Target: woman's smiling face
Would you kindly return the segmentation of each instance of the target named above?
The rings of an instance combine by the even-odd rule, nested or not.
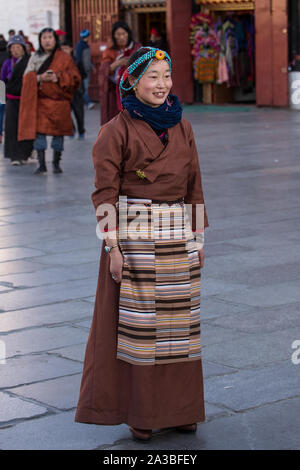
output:
[[[164,103],[172,87],[171,71],[168,62],[165,60],[157,60],[155,59],[148,68],[135,87],[136,88],[135,95],[140,101],[152,107],[159,107]],[[131,81],[134,80],[132,76]]]

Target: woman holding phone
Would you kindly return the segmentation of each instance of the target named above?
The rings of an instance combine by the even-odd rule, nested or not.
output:
[[[37,150],[39,165],[35,174],[47,174],[45,155],[47,146],[46,135],[52,136],[51,146],[53,150],[53,173],[63,173],[59,163],[63,151],[64,135],[73,135],[73,127],[70,106],[74,94],[81,82],[81,76],[71,57],[60,49],[58,37],[52,28],[44,28],[39,35],[39,49],[30,59],[24,75],[20,109],[19,131],[18,140],[34,139],[34,149]]]

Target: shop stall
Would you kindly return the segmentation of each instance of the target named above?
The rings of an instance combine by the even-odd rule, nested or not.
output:
[[[193,59],[193,72],[195,83],[195,94],[202,97],[201,101],[207,104],[216,103],[255,103],[255,31],[254,2],[237,1],[233,2],[201,0],[195,0],[194,4],[198,7],[198,11],[192,15],[190,26],[190,34],[191,52]]]

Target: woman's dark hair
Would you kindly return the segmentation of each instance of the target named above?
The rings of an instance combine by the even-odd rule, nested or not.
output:
[[[39,45],[39,49],[37,50],[37,54],[40,55],[45,52],[41,44],[41,38],[43,34],[43,33],[47,32],[52,33],[55,39],[55,46],[52,52],[53,53],[58,49],[60,48],[59,40],[58,36],[53,28],[47,27],[41,30],[38,37]]]
[[[148,52],[151,47],[141,47],[135,52],[131,55],[128,64],[127,68],[132,64],[140,57]],[[133,79],[137,79],[142,73],[148,65],[149,63],[153,58],[150,58],[137,67],[130,75]],[[133,88],[128,91],[121,90],[122,99],[129,95],[133,95],[135,94]],[[128,89],[131,85],[128,78],[124,81],[123,86]]]
[[[115,37],[115,33],[117,29],[121,28],[125,30],[128,34],[128,41],[126,47],[131,43],[132,39],[132,32],[130,28],[126,22],[124,21],[118,21],[114,23],[112,27],[112,35],[113,47],[114,49],[118,49],[118,46]]]

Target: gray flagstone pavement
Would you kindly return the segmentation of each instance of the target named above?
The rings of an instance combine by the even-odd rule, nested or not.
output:
[[[126,425],[114,426],[88,425],[74,422],[86,342],[92,317],[101,245],[96,236],[96,217],[90,198],[94,182],[91,152],[98,130],[99,107],[86,113],[88,136],[84,142],[66,138],[62,164],[64,174],[52,175],[50,149],[47,155],[49,165],[48,176],[42,177],[33,175],[33,164],[14,168],[3,157],[3,144],[0,152],[0,449],[123,449],[173,449],[300,449],[300,187],[300,114],[284,109],[266,109],[249,106],[247,111],[192,113],[186,107],[185,116],[192,122],[198,148],[208,215],[210,225],[205,234],[205,265],[202,272],[201,315],[203,358],[205,382],[206,422],[199,424],[196,435],[183,435],[170,430],[155,430],[153,440],[145,444],[133,441]]]

